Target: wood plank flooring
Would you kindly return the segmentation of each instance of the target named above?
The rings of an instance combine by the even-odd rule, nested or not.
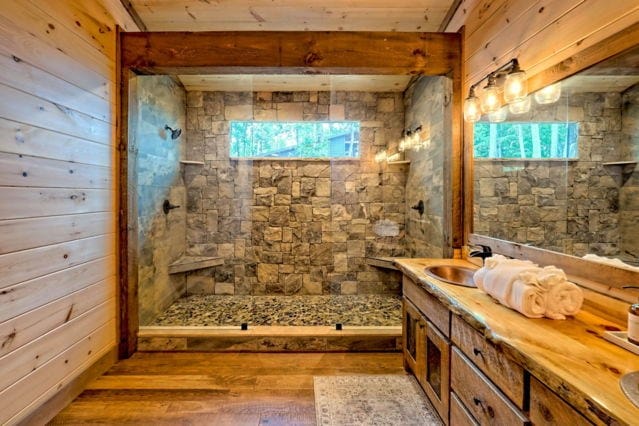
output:
[[[246,425],[315,425],[313,375],[384,374],[405,374],[400,353],[184,353],[150,352],[134,354],[132,358],[118,362],[104,375],[93,381],[82,394],[52,420],[51,425],[124,424],[149,425],[189,425],[196,424],[241,426]]]

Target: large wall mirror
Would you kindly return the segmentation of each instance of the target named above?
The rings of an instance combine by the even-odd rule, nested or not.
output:
[[[526,102],[508,107],[475,123],[473,135],[474,175],[473,229],[475,234],[532,246],[579,257],[589,254],[620,259],[630,265],[639,266],[639,104],[639,45],[527,96]]]

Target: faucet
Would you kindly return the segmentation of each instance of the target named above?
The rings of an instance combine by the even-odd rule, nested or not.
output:
[[[482,265],[486,264],[485,263],[485,259],[489,257],[492,257],[493,254],[491,249],[490,246],[484,245],[478,245],[477,247],[481,248],[481,250],[472,250],[469,254],[470,257],[478,257],[482,259]]]

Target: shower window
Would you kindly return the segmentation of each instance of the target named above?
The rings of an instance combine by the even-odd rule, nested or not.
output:
[[[313,122],[231,121],[230,126],[230,157],[235,158],[279,158],[312,159],[323,158],[360,158],[360,123],[352,121]]]
[[[474,158],[479,159],[572,159],[577,157],[577,143],[579,128],[577,122],[509,122],[499,123],[477,122],[474,126]]]

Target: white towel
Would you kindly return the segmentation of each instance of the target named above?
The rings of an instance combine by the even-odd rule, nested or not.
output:
[[[583,259],[600,263],[605,264],[616,267],[633,271],[639,271],[639,267],[633,266],[624,262],[617,258],[609,258],[600,256],[593,254],[587,254],[583,256]]]
[[[546,310],[546,298],[547,292],[536,286],[518,279],[514,281],[507,306],[511,307],[529,318],[542,318]]]
[[[484,264],[484,268],[488,269],[492,269],[493,268],[500,263],[504,261],[507,261],[512,260],[502,255],[496,254],[494,254],[494,255],[485,259]]]
[[[563,281],[551,286],[548,291],[546,301],[546,309],[545,316],[552,319],[565,319],[567,315],[575,316],[581,308],[583,301],[583,291],[575,284],[568,281]]]
[[[483,291],[494,297],[501,303],[508,306],[508,302],[514,281],[521,278],[522,274],[529,272],[536,273],[541,269],[532,262],[516,260],[511,260],[498,263],[494,268],[486,270],[483,279]],[[525,274],[523,278],[527,276]]]

